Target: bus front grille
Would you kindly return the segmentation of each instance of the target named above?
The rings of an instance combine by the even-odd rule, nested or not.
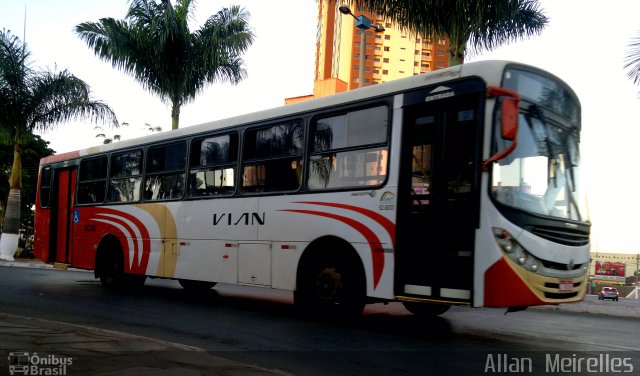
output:
[[[568,229],[560,229],[555,227],[539,226],[534,226],[531,232],[537,235],[548,240],[561,244],[569,246],[583,246],[589,244],[589,232],[585,231]]]

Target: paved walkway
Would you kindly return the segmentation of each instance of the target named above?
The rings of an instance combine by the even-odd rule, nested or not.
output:
[[[13,315],[0,312],[0,375],[9,375],[9,362],[25,365],[29,362],[29,374],[98,375],[110,376],[123,375],[155,376],[228,375],[281,375],[286,373],[276,370],[270,370],[229,360],[207,352],[200,348],[119,332],[72,324]],[[9,267],[54,268],[52,265],[33,260],[27,261],[20,260],[11,262],[0,260],[0,266]],[[14,372],[16,376],[24,373]],[[22,370],[19,366],[16,371]]]

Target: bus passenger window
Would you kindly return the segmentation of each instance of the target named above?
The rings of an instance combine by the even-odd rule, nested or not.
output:
[[[309,174],[307,182],[309,188],[314,190],[354,187],[362,187],[377,186],[383,183],[387,175],[388,155],[388,111],[386,106],[379,106],[363,110],[353,111],[346,114],[320,119],[311,126],[313,147],[310,158]]]
[[[188,183],[188,192],[191,197],[204,197],[232,195],[235,191],[235,175],[238,150],[238,133],[231,133],[231,134],[196,140],[191,145],[189,178]]]
[[[301,186],[302,166],[303,128],[300,120],[259,129],[251,130],[245,132],[242,179],[242,191],[249,193],[286,191],[295,191]]]
[[[144,188],[144,200],[161,200],[178,199],[182,198],[184,192],[184,188],[186,157],[186,142],[183,141],[158,147],[149,148],[147,155],[147,159]]]
[[[105,202],[106,192],[107,170],[108,161],[106,156],[99,157],[87,159],[83,159],[80,164],[78,183],[77,204],[97,204]]]
[[[140,200],[140,194],[142,179],[142,150],[137,150],[112,155],[110,169],[110,178],[108,190],[108,201],[113,202],[135,202]]]
[[[41,176],[40,199],[40,207],[43,208],[49,207],[50,202],[51,184],[51,167],[47,166],[42,169]]]

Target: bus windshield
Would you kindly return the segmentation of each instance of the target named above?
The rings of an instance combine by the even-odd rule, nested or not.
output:
[[[579,178],[580,158],[579,151],[580,109],[576,97],[557,81],[528,72],[511,69],[506,71],[504,87],[518,91],[522,96],[516,148],[510,155],[494,164],[492,172],[492,192],[497,202],[529,212],[563,219],[587,221],[586,202],[583,196]],[[494,146],[496,150],[502,150],[509,141],[503,141],[497,125],[494,134]]]

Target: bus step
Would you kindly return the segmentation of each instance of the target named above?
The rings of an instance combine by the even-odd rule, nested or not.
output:
[[[70,265],[71,264],[62,263],[58,262],[54,262],[53,264],[53,268],[61,270],[67,270]]]

